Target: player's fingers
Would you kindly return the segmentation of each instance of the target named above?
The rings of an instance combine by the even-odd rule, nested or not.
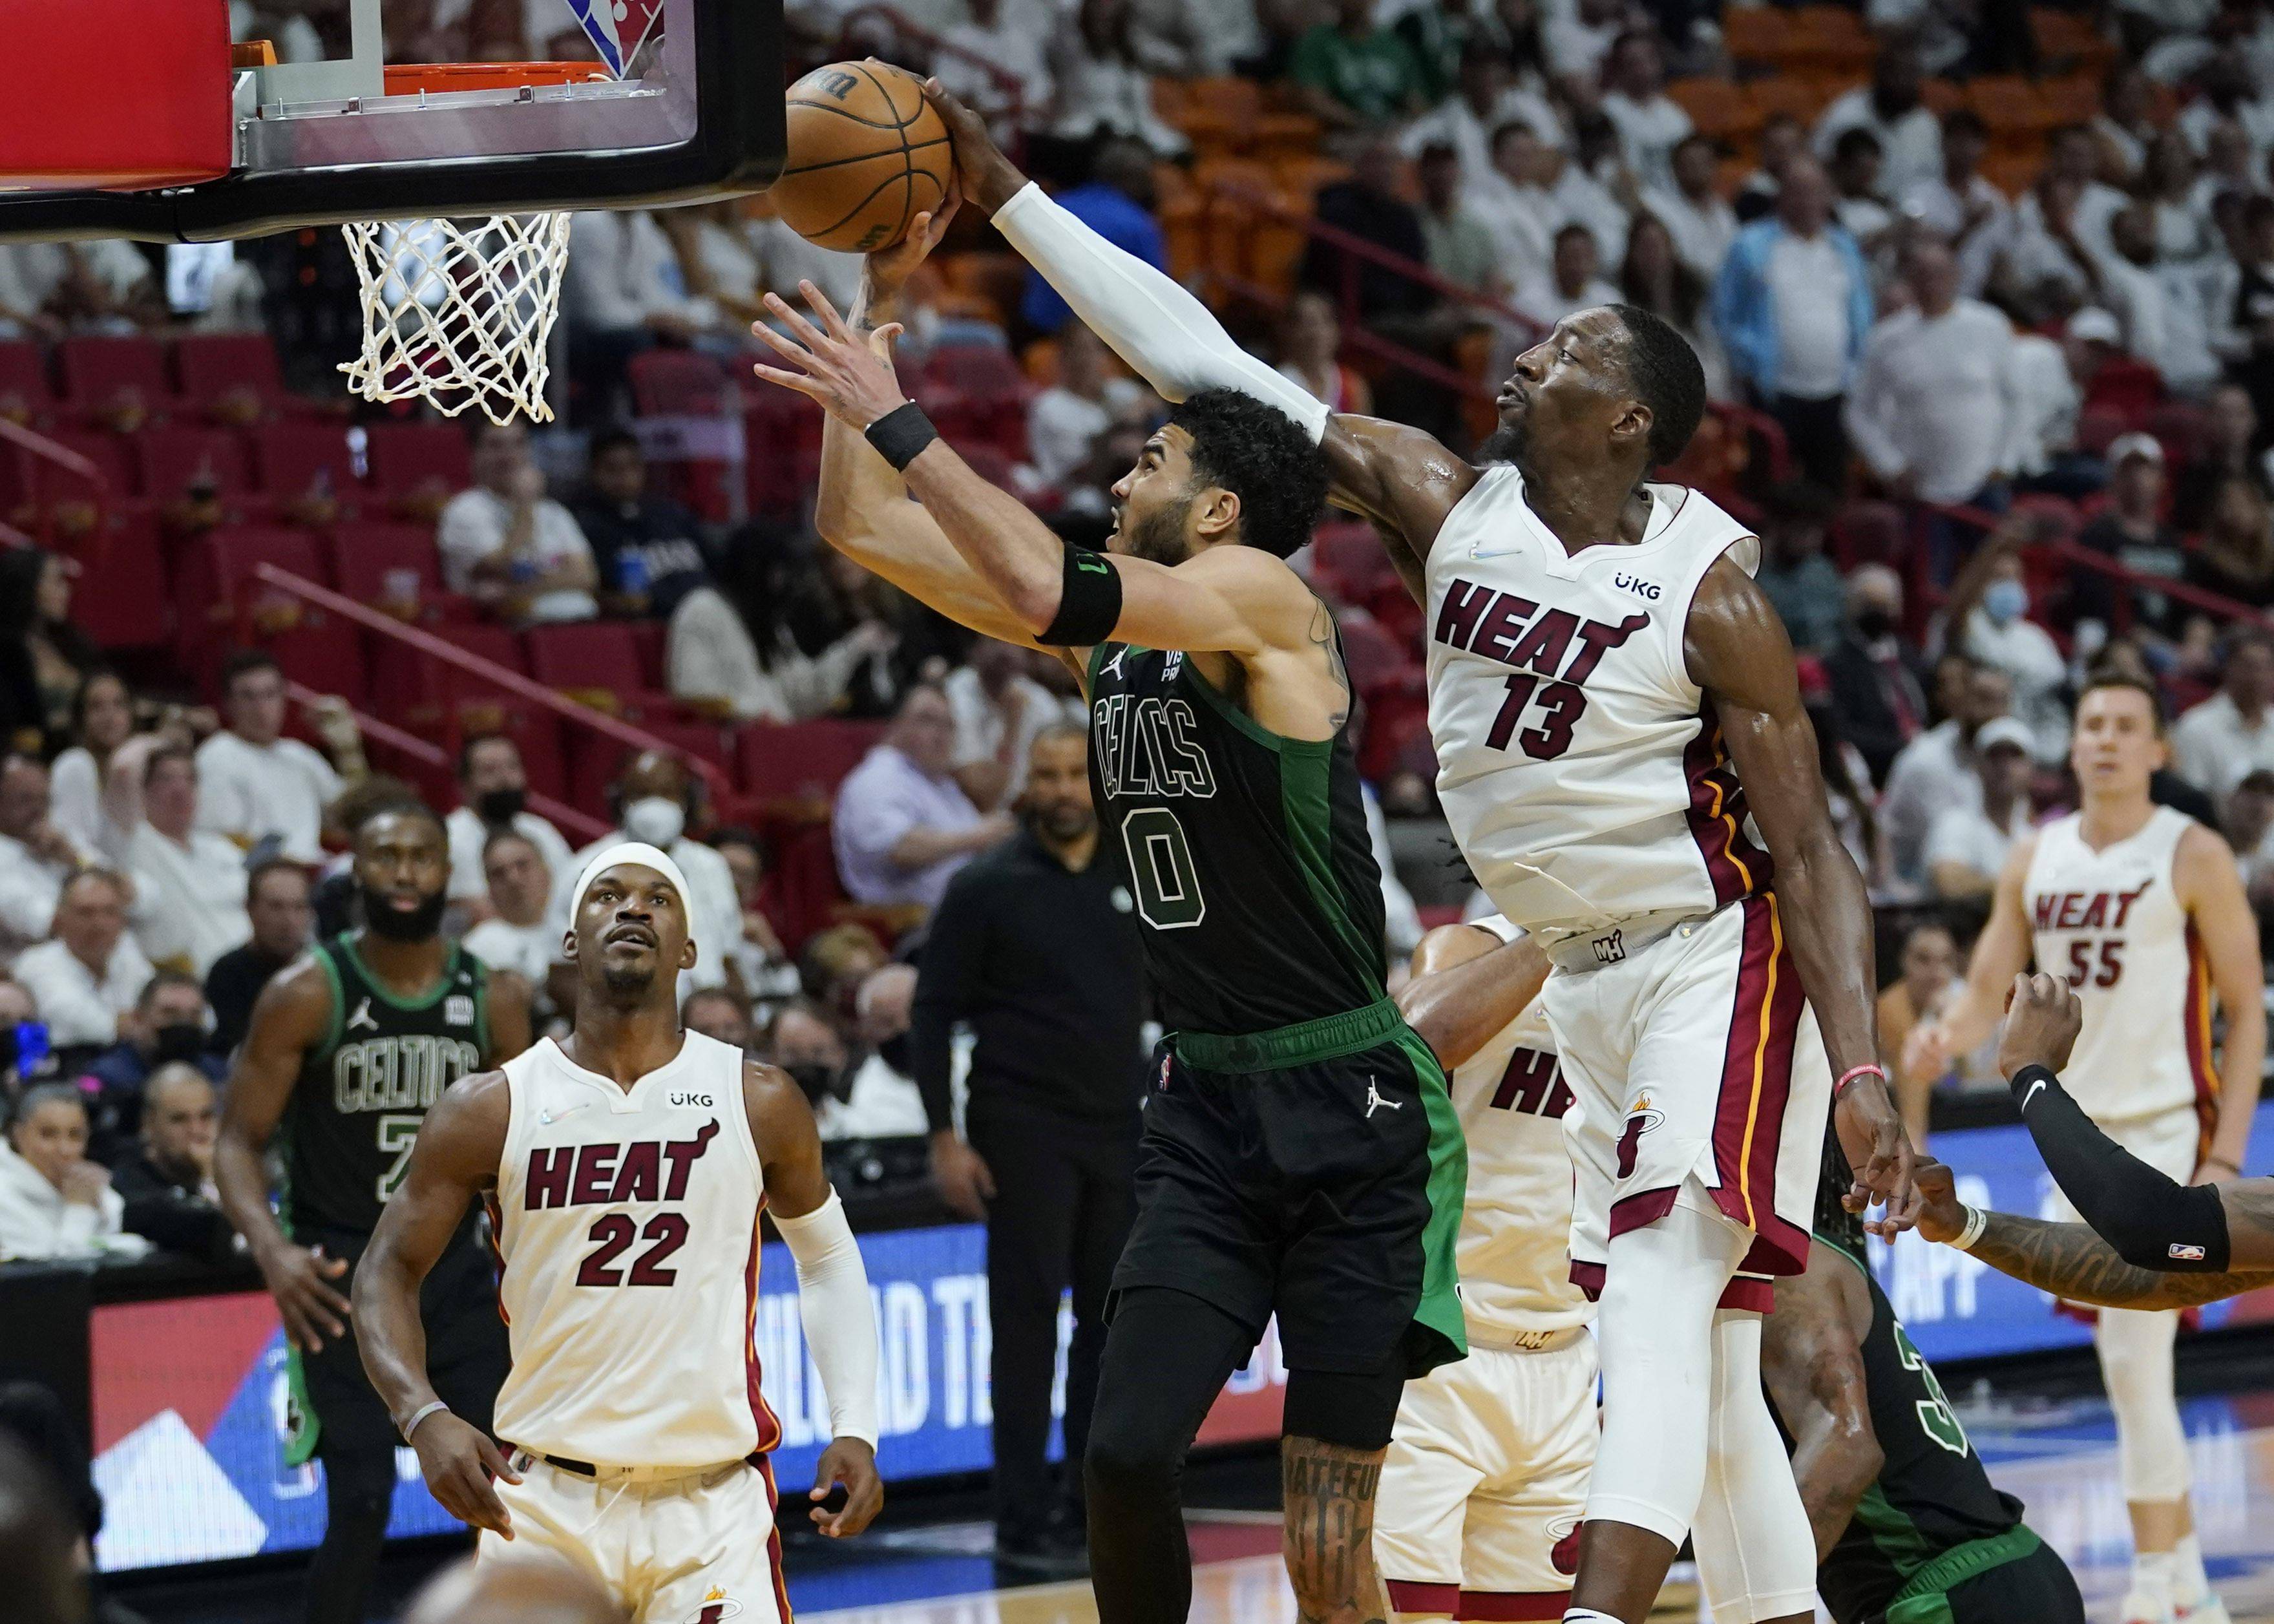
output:
[[[842,316],[818,286],[809,279],[800,281],[800,289],[809,305],[821,317],[824,325],[833,336],[848,344],[855,341],[855,336]],[[914,236],[929,216],[921,214],[909,230]]]
[[[320,1281],[311,1282],[310,1293],[324,1307],[342,1315],[351,1314],[351,1302],[345,1295]]]
[[[793,335],[809,348],[817,352],[825,350],[831,342],[828,336],[817,327],[802,312],[775,294],[770,293],[766,296],[766,304],[790,328]]]
[[[755,375],[825,403],[831,392],[827,385],[805,373],[796,372],[754,363],[751,367]]]
[[[487,1480],[478,1474],[471,1493],[471,1508],[476,1514],[470,1521],[477,1526],[489,1530],[509,1540],[513,1538],[509,1515]]]
[[[483,1469],[493,1478],[517,1485],[523,1480],[513,1468],[510,1462],[493,1443],[488,1438],[478,1435],[476,1440],[477,1453]]]
[[[770,324],[760,322],[752,325],[752,335],[787,359],[802,367],[812,365],[816,358],[806,347],[794,341]],[[770,307],[778,306],[785,312],[788,308],[774,295],[766,295]]]
[[[347,1272],[349,1266],[347,1259],[326,1257],[320,1252],[314,1255],[314,1260],[319,1270],[328,1277],[336,1278]]]
[[[885,324],[869,334],[870,347],[874,354],[887,361],[892,359],[893,343],[905,330],[905,324],[897,321]]]

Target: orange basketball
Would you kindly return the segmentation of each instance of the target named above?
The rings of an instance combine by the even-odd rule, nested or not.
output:
[[[954,164],[949,134],[914,75],[884,63],[867,61],[834,63],[806,75],[787,92],[786,168],[770,192],[787,224],[820,247],[852,252],[872,252],[900,242],[917,214],[937,207],[945,195]]]

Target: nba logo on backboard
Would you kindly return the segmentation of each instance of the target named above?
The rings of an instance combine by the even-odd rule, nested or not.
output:
[[[662,0],[564,0],[611,73],[621,77],[644,41],[662,8]]]

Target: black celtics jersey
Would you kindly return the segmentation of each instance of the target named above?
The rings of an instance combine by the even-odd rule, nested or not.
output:
[[[1877,1479],[1865,1492],[1849,1526],[1818,1568],[1819,1593],[1839,1624],[1877,1620],[1920,1571],[1962,1546],[1991,1541],[1963,1570],[1969,1576],[2037,1546],[2022,1527],[2022,1503],[1994,1488],[1935,1375],[1907,1334],[1864,1261],[1861,1219],[1845,1212],[1838,1198],[1853,1182],[1845,1159],[1829,1135],[1815,1222],[1815,1241],[1863,1273],[1871,1304],[1871,1320],[1861,1348],[1871,1422],[1885,1458]],[[1999,1551],[1999,1537],[2009,1537],[2012,1551]]]
[[[1090,661],[1091,776],[1105,839],[1124,866],[1142,925],[1148,966],[1163,1021],[1170,1029],[1239,1036],[1361,1009],[1384,997],[1384,906],[1347,731],[1327,741],[1292,741],[1270,733],[1203,679],[1183,653],[1111,643],[1096,648]]]
[[[312,949],[330,983],[333,1017],[325,1040],[308,1051],[283,1118],[285,1177],[282,1214],[295,1237],[324,1229],[368,1234],[407,1168],[410,1149],[425,1115],[451,1084],[484,1068],[490,1047],[484,966],[452,944],[439,980],[427,994],[406,1002],[390,993],[364,963],[350,936],[343,935]]]

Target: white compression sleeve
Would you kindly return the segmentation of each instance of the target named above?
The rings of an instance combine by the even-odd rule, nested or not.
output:
[[[1276,407],[1320,440],[1330,414],[1326,405],[1236,344],[1209,309],[1168,275],[1109,242],[1031,183],[997,210],[993,223],[1102,340],[1172,402],[1207,387],[1235,390]]]
[[[832,1189],[827,1199],[812,1212],[794,1219],[775,1214],[775,1222],[795,1262],[805,1341],[828,1398],[833,1437],[857,1437],[874,1446],[879,1437],[877,1398],[878,1349],[875,1313],[862,1257],[838,1194]]]

